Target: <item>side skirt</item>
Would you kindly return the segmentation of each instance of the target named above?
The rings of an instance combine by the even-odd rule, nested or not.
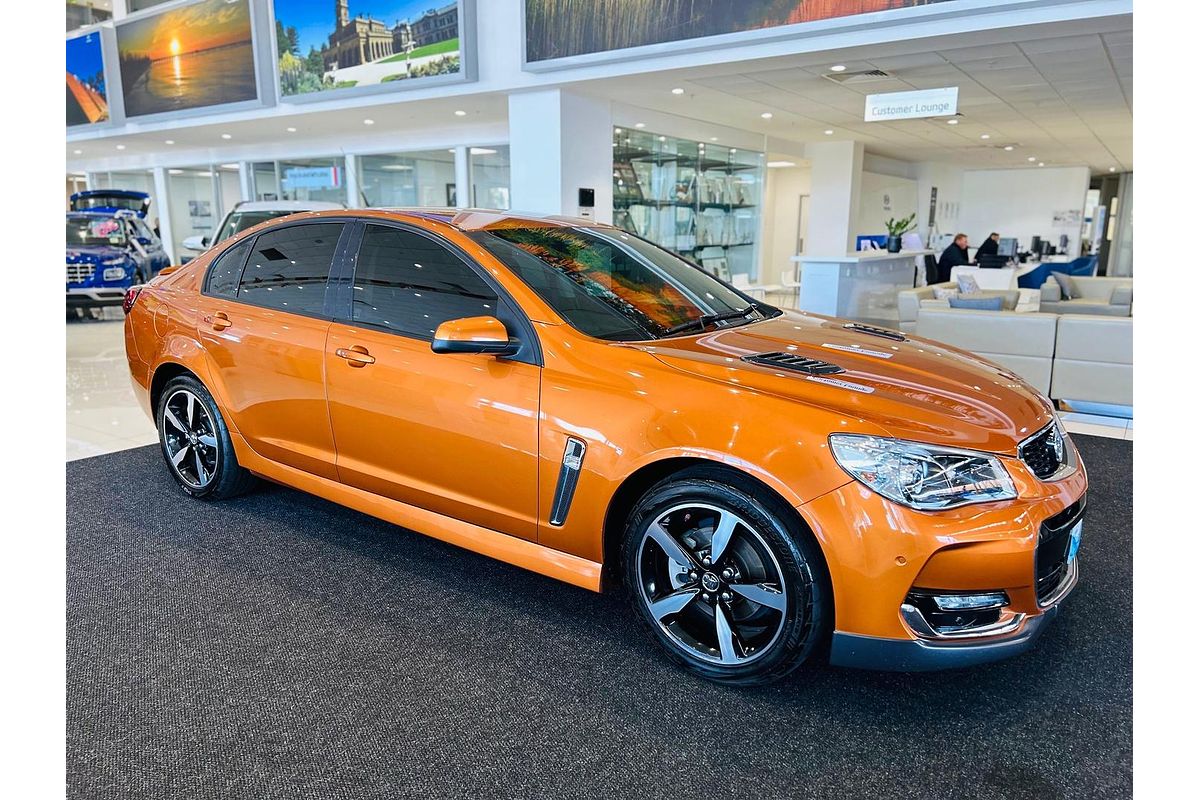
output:
[[[240,435],[230,431],[238,461],[243,467],[260,476],[356,510],[391,523],[510,564],[596,592],[600,591],[601,564],[495,531],[384,497],[268,460],[257,454]]]

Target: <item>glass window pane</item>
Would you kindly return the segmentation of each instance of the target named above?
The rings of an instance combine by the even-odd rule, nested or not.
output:
[[[365,156],[360,157],[360,187],[365,205],[372,207],[443,207],[455,205],[456,176],[453,151],[444,150]]]
[[[66,4],[66,30],[70,31],[80,27],[106,21],[112,19],[112,0],[69,0]]]
[[[492,147],[472,147],[469,152],[472,189],[471,206],[478,208],[506,210],[510,208],[509,196],[510,176],[509,147],[504,145]]]
[[[237,296],[238,280],[252,243],[252,238],[238,244],[221,254],[210,268],[207,277],[206,293],[214,295],[229,297]]]
[[[298,313],[319,314],[323,311],[325,290],[331,263],[344,223],[314,223],[291,226],[265,232],[255,238],[255,245],[243,273],[237,297],[256,304]]]
[[[326,158],[296,159],[278,162],[278,173],[281,178],[280,196],[276,199],[347,203],[345,179],[345,161],[342,157]]]
[[[477,316],[496,316],[497,295],[470,267],[443,246],[425,236],[396,228],[368,225],[365,233],[356,267],[352,316],[355,321],[385,326],[402,333],[423,338],[431,338],[439,324],[447,320]]]

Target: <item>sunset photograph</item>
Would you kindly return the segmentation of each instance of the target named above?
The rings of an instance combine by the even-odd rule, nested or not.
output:
[[[130,117],[255,99],[257,95],[254,68],[249,0],[208,0],[203,2],[118,26],[117,35],[121,78],[126,115]]]

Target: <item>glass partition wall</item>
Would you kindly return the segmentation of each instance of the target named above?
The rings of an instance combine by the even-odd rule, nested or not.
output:
[[[370,207],[439,207],[454,206],[456,201],[455,155],[453,150],[433,150],[396,154],[366,155],[358,158],[360,199],[358,203]]]
[[[709,143],[692,141],[644,131],[614,128],[613,145],[614,223],[700,264],[712,273],[728,280],[734,275],[745,275],[752,281],[757,278],[758,250],[765,160],[763,153]]]

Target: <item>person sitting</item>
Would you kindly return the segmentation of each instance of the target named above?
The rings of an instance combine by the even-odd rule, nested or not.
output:
[[[938,262],[938,283],[944,283],[950,280],[952,267],[971,264],[968,252],[968,238],[966,234],[960,233],[955,236],[953,241],[942,253]]]
[[[989,236],[980,246],[977,250],[975,257],[976,262],[982,265],[985,257],[996,257],[999,255],[998,251],[1000,236],[998,232],[992,232]]]

